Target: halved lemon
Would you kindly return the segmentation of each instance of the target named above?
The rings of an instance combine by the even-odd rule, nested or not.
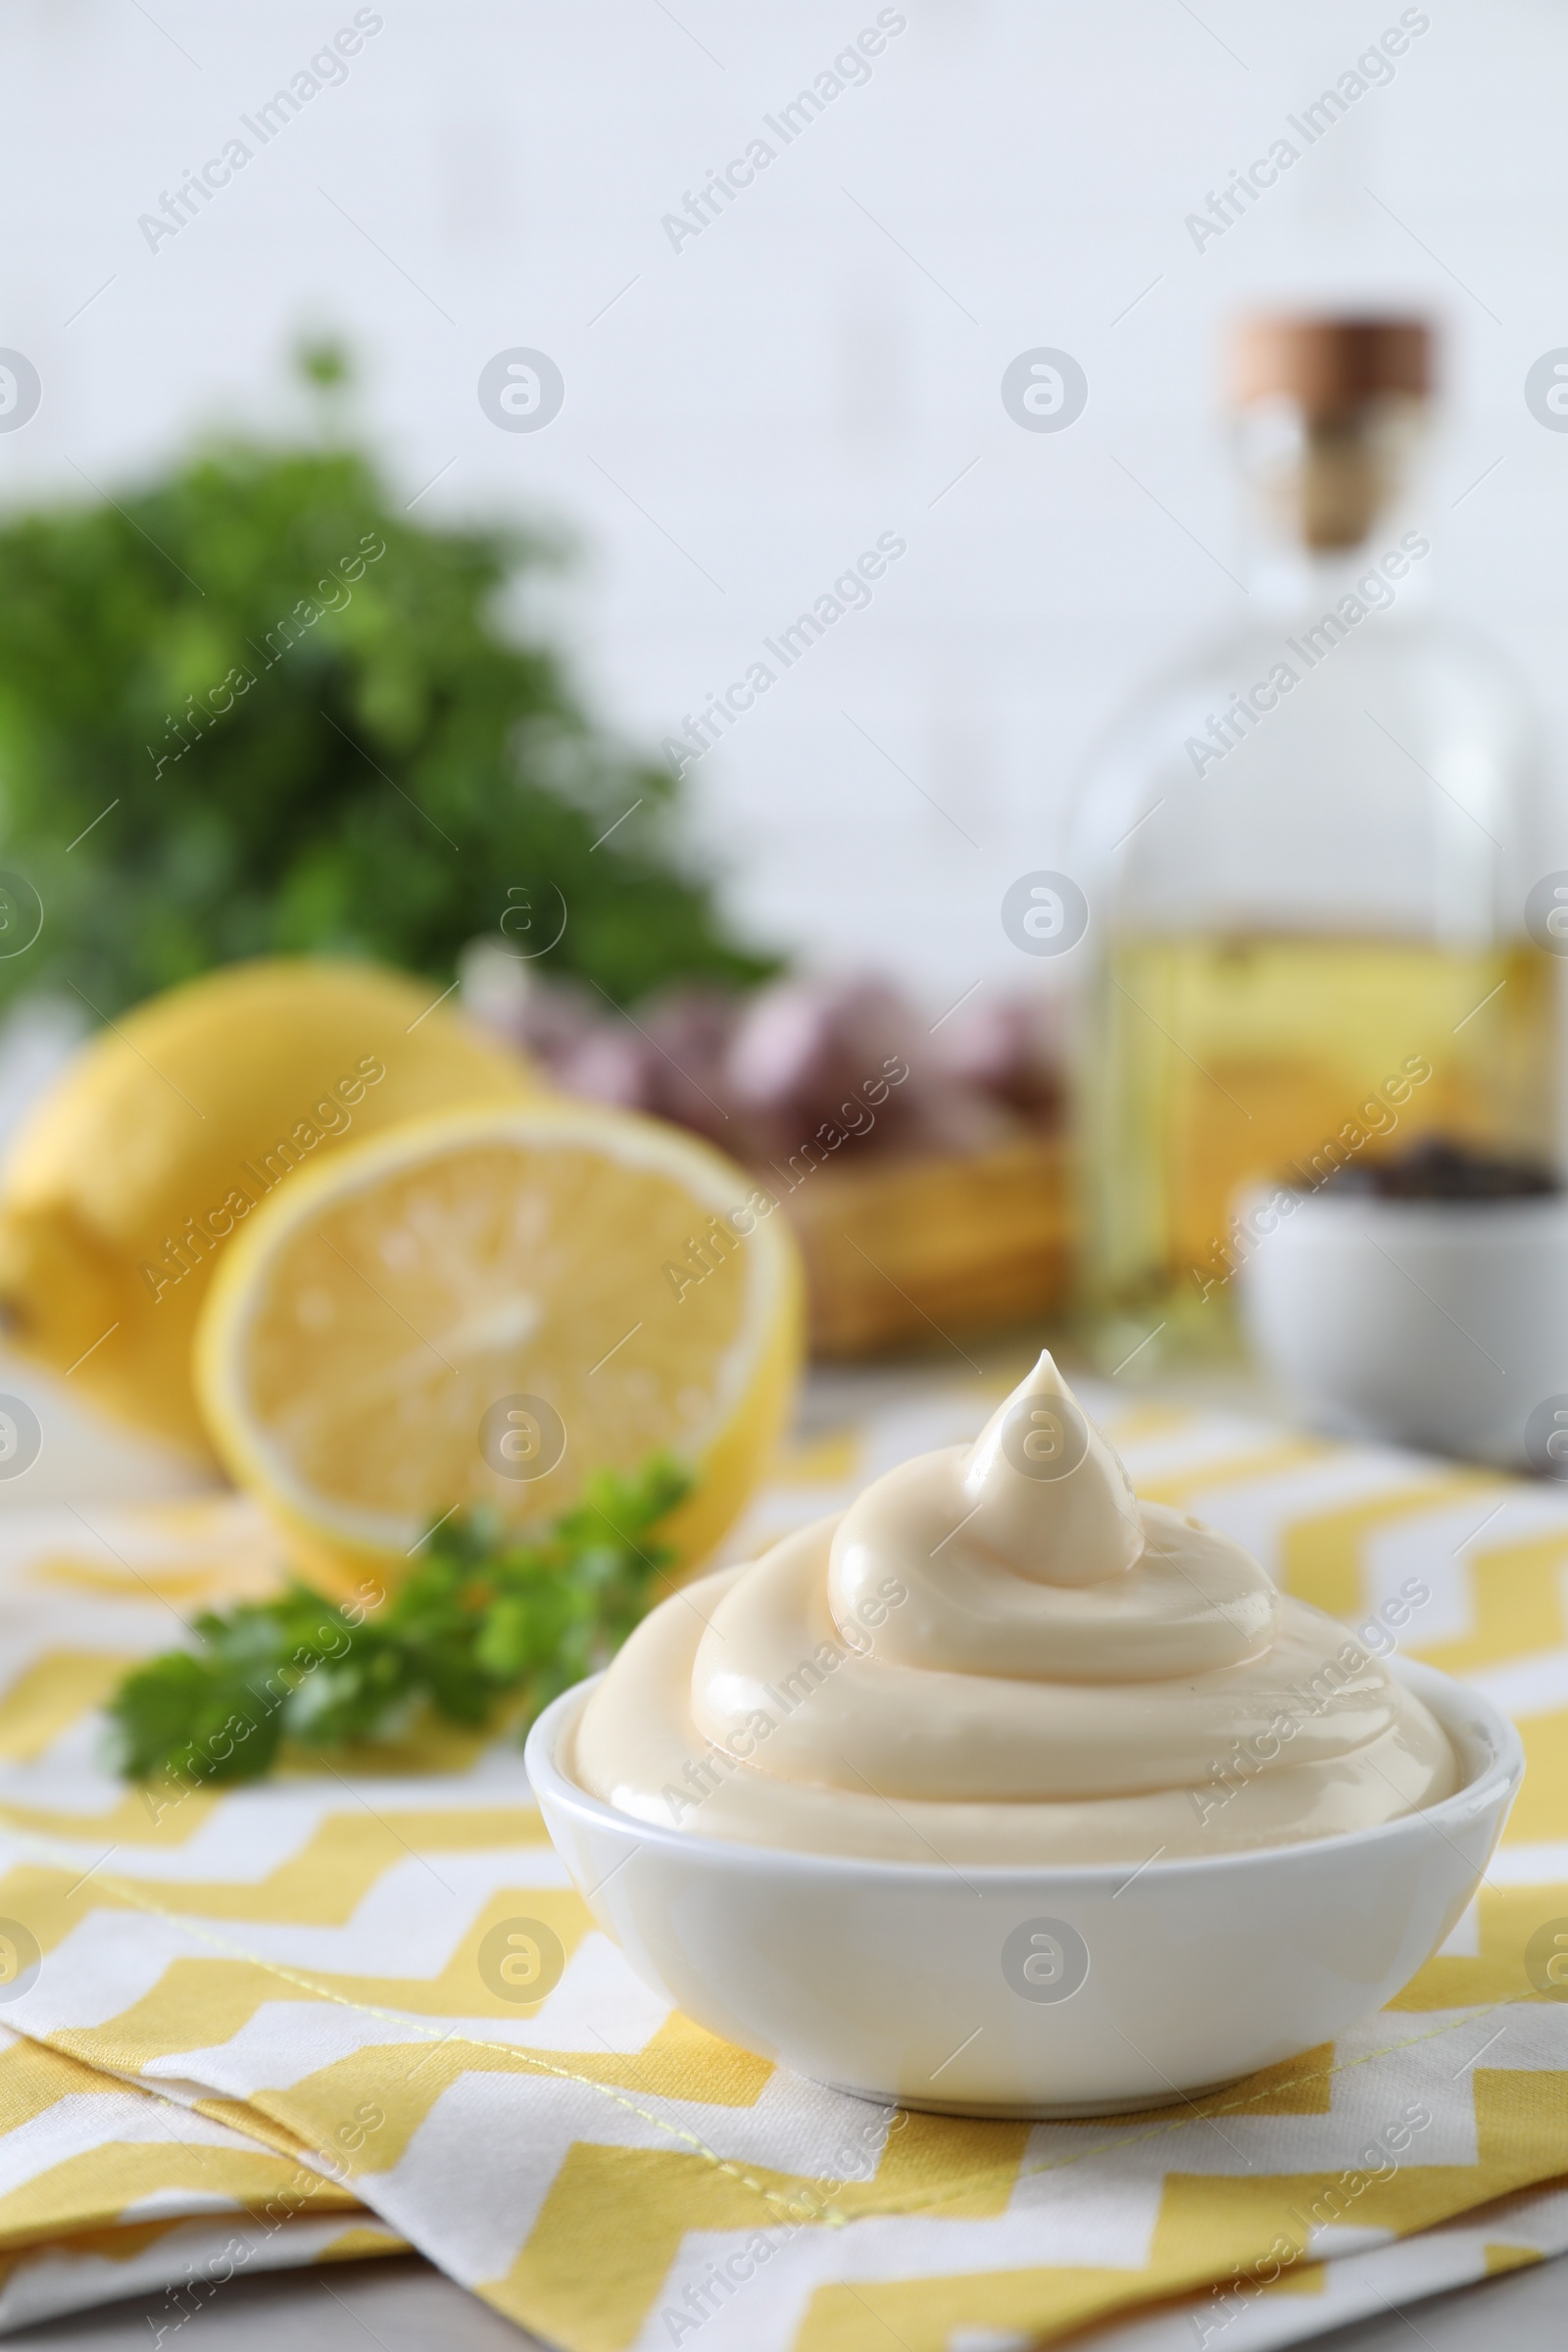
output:
[[[337,1588],[366,1562],[396,1575],[433,1521],[457,1507],[490,1503],[514,1524],[541,1524],[571,1503],[594,1469],[633,1470],[661,1448],[690,1464],[698,1484],[668,1531],[687,1563],[710,1552],[761,1475],[789,1407],[802,1347],[801,1284],[794,1244],[770,1196],[719,1153],[658,1121],[577,1105],[479,1108],[412,1121],[303,1173],[247,1220],[219,1268],[196,1335],[196,1387],[215,1445],[236,1481],[261,1495],[290,1533],[306,1566]]]

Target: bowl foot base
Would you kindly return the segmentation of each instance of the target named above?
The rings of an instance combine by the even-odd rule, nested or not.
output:
[[[906,2110],[999,2121],[1061,2121],[1135,2114],[1189,2104],[1230,2088],[1242,2078],[1236,2077],[1185,2089],[1170,2089],[1156,2095],[1141,2094],[1104,2099],[1003,2102],[945,2100],[879,2092],[841,2083],[826,2083],[821,2086],[883,2107],[898,2106]]]

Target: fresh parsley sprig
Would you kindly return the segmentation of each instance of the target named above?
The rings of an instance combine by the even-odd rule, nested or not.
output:
[[[127,1779],[163,1778],[180,1787],[252,1781],[268,1773],[285,1740],[318,1751],[399,1732],[423,1704],[451,1724],[480,1728],[502,1698],[519,1697],[529,1722],[561,1691],[607,1662],[650,1606],[674,1552],[653,1534],[691,1489],[685,1469],[661,1455],[630,1477],[605,1471],[588,1479],[581,1500],[535,1540],[510,1534],[487,1512],[450,1518],[433,1530],[408,1578],[388,1594],[372,1578],[353,1602],[334,1604],[298,1583],[273,1599],[195,1619],[199,1647],[160,1654],[128,1675],[109,1704],[120,1768]]]

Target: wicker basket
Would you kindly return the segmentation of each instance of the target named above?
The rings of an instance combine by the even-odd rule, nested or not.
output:
[[[856,1357],[917,1341],[1017,1322],[1061,1307],[1066,1296],[1071,1257],[1064,1148],[1057,1137],[1030,1137],[963,1157],[922,1156],[818,1169],[786,1199],[786,1209],[801,1241],[807,1264],[812,1348],[824,1357]]]

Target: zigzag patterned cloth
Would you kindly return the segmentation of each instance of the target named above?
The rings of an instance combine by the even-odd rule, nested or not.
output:
[[[917,2352],[1005,2352],[1095,2325],[1097,2352],[1253,2351],[1568,2246],[1568,2003],[1531,1985],[1525,1946],[1568,1911],[1568,1494],[1372,1448],[1330,1447],[1234,1418],[1091,1399],[1146,1495],[1182,1503],[1250,1545],[1289,1590],[1361,1624],[1413,1583],[1428,1592],[1399,1637],[1410,1652],[1478,1682],[1518,1718],[1531,1763],[1522,1799],[1477,1904],[1398,2001],[1338,2042],[1183,2108],[1098,2122],[1012,2124],[889,2113],[814,2087],[711,2038],[650,1993],[592,1924],[542,1834],[512,1735],[482,1744],[447,1734],[255,1789],[152,1800],[105,1774],[99,1702],[131,1658],[171,1643],[175,1616],[264,1589],[279,1563],[244,1502],[15,1516],[0,1524],[0,2009],[11,2032],[0,2048],[0,2328],[133,2291],[167,2289],[170,2329],[251,2271],[414,2247],[502,2312],[573,2352],[702,2342],[703,2352],[843,2352],[884,2339]],[[896,1459],[974,1433],[1006,1379],[922,1394],[794,1451],[731,1548],[738,1555],[837,1505]],[[544,1999],[520,2002],[485,1956],[522,1919],[559,1937],[565,1967]]]

